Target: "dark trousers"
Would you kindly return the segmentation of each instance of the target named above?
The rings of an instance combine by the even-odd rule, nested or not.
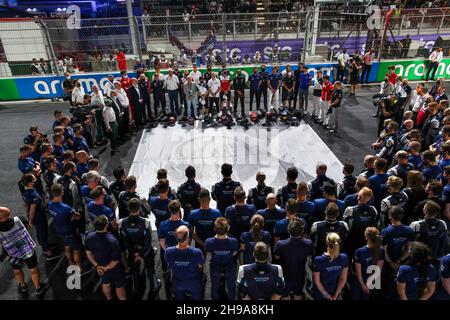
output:
[[[166,115],[166,109],[165,94],[163,93],[158,93],[153,95],[154,101],[154,110],[155,116],[158,116],[158,108],[161,107],[163,115]]]
[[[124,137],[123,124],[123,116],[118,117],[116,113],[116,121],[118,128],[118,138],[122,139]]]
[[[108,137],[110,141],[110,145],[111,149],[114,149],[118,147],[118,135],[119,137],[118,124],[115,122],[110,122],[109,125],[111,129],[111,132],[106,132],[106,136]]]
[[[296,83],[294,91],[293,104],[294,109],[295,109],[297,105],[297,101],[299,94],[300,88],[299,90],[299,85]],[[300,106],[302,105],[301,102],[301,96],[300,99]]]
[[[123,132],[125,134],[132,132],[130,130],[130,119],[129,108],[125,108],[127,109],[124,109],[124,113],[122,118],[122,122]]]
[[[241,113],[243,116],[245,112],[244,103],[244,99],[245,95],[243,90],[241,95],[236,91],[235,90],[234,97],[234,113],[237,113],[237,108],[238,100],[240,100],[241,109]]]
[[[146,111],[146,115],[144,112],[144,119],[147,120],[151,118],[152,116],[151,108],[150,95],[147,94],[143,96],[143,103]]]
[[[426,79],[427,81],[429,78],[429,77],[431,71],[431,79],[434,80],[435,75],[438,68],[439,64],[438,62],[430,62],[427,72]]]
[[[182,106],[183,106],[185,102],[184,100],[184,96],[183,91],[182,89],[178,89],[180,104]]]
[[[102,110],[98,109],[99,110],[95,110],[95,114],[96,132],[96,141],[99,142],[103,141],[104,140],[104,136],[105,128],[104,122],[102,114]]]
[[[303,108],[304,111],[306,111],[308,107],[308,89],[299,89],[299,110],[301,110]],[[295,109],[295,105],[294,103],[294,107]]]
[[[179,114],[180,109],[179,111],[178,94],[178,89],[174,90],[168,90],[168,93],[170,105],[171,113],[178,114]]]
[[[220,112],[220,104],[219,97],[209,97],[209,107],[210,111],[209,112],[213,113],[213,109],[212,111],[213,106],[215,106],[217,114],[218,113]]]
[[[146,281],[142,277],[141,268],[140,264],[135,262],[134,258],[134,254],[130,253],[129,256],[128,262],[130,266],[132,274],[133,284],[133,292],[139,292],[144,288]],[[150,287],[152,291],[156,288],[157,284],[153,251],[150,251],[147,255],[143,257],[144,269],[146,276],[150,282]]]
[[[230,268],[224,272],[225,282],[226,287],[227,291],[228,300],[235,300],[236,282],[236,275],[235,268]],[[212,300],[220,300],[220,288],[221,272],[216,268],[212,267],[210,268],[211,286],[211,296]]]
[[[260,99],[262,94],[263,99],[264,107],[265,111],[266,110],[268,109],[267,92],[268,90],[267,86],[261,86],[260,91]]]
[[[370,73],[372,65],[368,65],[364,64],[362,68],[361,80],[359,81],[362,83],[368,83]]]
[[[258,110],[260,109],[261,91],[257,91],[250,89],[250,103],[249,110],[252,111],[253,109],[253,99],[256,98],[256,109]]]
[[[343,83],[344,82],[344,78],[346,70],[346,68],[344,67],[338,66],[337,68],[337,72],[336,81],[339,81]]]
[[[33,223],[34,226],[36,231],[36,236],[37,240],[43,251],[44,252],[48,251],[49,250],[48,241],[48,222],[45,213],[40,213],[42,214],[36,214]]]
[[[135,104],[135,121],[137,126],[141,126],[144,125],[145,117],[145,108],[143,103],[139,103],[139,102]]]

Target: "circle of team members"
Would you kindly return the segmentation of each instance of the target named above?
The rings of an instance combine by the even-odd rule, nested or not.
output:
[[[428,182],[412,211],[406,211],[424,180],[419,171],[411,170],[406,175],[407,187],[402,189],[404,181],[399,176],[386,174],[386,160],[366,157],[366,170],[356,178],[352,176],[353,166],[346,164],[343,170],[345,178],[338,184],[326,176],[327,166],[321,163],[317,164],[317,177],[310,182],[296,182],[298,171],[292,167],[287,170],[287,184],[276,193],[267,193],[263,207],[263,193],[274,189],[265,185],[265,175],[261,171],[256,174],[257,185],[248,197],[240,184],[232,179],[232,165],[222,165],[223,180],[213,186],[213,193],[225,212],[210,207],[211,193],[195,182],[195,169],[190,166],[186,169],[187,180],[176,192],[170,188],[166,170],[158,170],[158,183],[151,188],[148,202],[136,192],[136,177],[126,177],[122,168],[114,170],[116,179],[108,189],[102,186],[102,177],[95,171],[89,171],[79,180],[86,182],[76,194],[76,179],[63,185],[64,177],[71,177],[76,166],[70,161],[64,165],[65,174],[50,187],[51,198],[47,210],[54,220],[54,231],[60,239],[67,262],[83,271],[94,269],[101,279],[103,292],[106,298],[127,299],[125,287],[129,277],[132,289],[130,297],[134,298],[148,286],[153,298],[161,287],[156,270],[156,263],[161,262],[166,298],[180,300],[205,299],[205,285],[210,284],[211,300],[253,299],[326,299],[449,299],[449,266],[447,223],[439,218],[442,214],[440,195],[443,191],[442,185],[434,180]],[[0,210],[0,238],[3,249],[2,259],[12,263],[20,292],[28,292],[23,280],[22,265],[27,264],[38,294],[42,296],[49,285],[40,283],[36,264],[35,243],[28,230],[32,224],[38,242],[50,260],[53,254],[47,240],[48,224],[44,222],[45,205],[36,187],[36,177],[28,172],[21,180],[28,218],[11,218],[7,207]],[[159,242],[160,259],[155,259],[158,249],[152,246],[151,214],[155,217]],[[24,252],[13,249],[14,241],[26,241],[28,248]],[[20,230],[22,239],[11,239],[11,230]],[[86,206],[80,210],[73,207],[75,197]],[[90,263],[88,268],[83,261],[85,256]],[[278,206],[278,199],[285,202],[283,207]],[[113,210],[118,207],[119,221]],[[254,201],[264,208],[257,210]],[[372,168],[374,173],[367,179]]]
[[[148,198],[138,194],[136,177],[126,175],[125,170],[119,167],[113,170],[114,179],[111,183],[101,173],[101,162],[92,156],[84,125],[71,125],[70,119],[56,111],[53,142],[33,126],[20,149],[18,164],[21,175],[19,186],[25,206],[25,215],[11,214],[7,208],[0,210],[0,241],[2,245],[1,260],[12,264],[19,291],[25,295],[28,291],[23,280],[23,266],[28,266],[37,293],[42,298],[49,285],[41,283],[34,259],[37,244],[41,247],[44,259],[50,263],[63,254],[68,264],[80,269],[81,273],[94,272],[101,277],[106,298],[134,298],[150,287],[150,297],[155,297],[161,285],[158,278],[160,266],[167,299],[207,299],[205,287],[211,286],[211,299],[251,298],[256,299],[282,298],[303,299],[450,299],[448,228],[450,217],[450,129],[445,102],[438,102],[438,114],[445,116],[436,122],[436,105],[430,102],[424,112],[421,108],[405,111],[402,124],[386,118],[379,138],[372,146],[376,154],[364,157],[362,172],[357,175],[352,164],[343,164],[343,180],[336,182],[328,177],[326,164],[317,163],[316,176],[312,181],[298,181],[298,168],[292,167],[286,170],[286,184],[277,190],[266,183],[267,178],[263,172],[256,173],[254,186],[246,193],[241,183],[233,178],[233,168],[229,163],[221,166],[222,179],[207,190],[196,180],[196,169],[189,165],[185,171],[186,181],[175,189],[171,186],[165,168],[157,171],[157,182],[149,191]],[[268,291],[255,289],[264,296],[255,294],[253,273],[260,268],[269,275]],[[11,232],[19,232],[27,250],[15,250]],[[422,85],[418,84],[416,99],[429,100]],[[187,266],[174,265],[171,254],[184,258]],[[157,236],[151,233],[153,220],[156,226]],[[177,236],[178,227],[188,231]],[[441,84],[436,83],[436,91],[442,93]],[[49,240],[55,235],[59,241]],[[130,283],[132,290],[124,290]]]

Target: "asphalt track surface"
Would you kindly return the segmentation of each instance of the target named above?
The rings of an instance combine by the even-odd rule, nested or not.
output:
[[[37,125],[43,133],[51,133],[51,125],[53,121],[53,111],[57,109],[62,110],[65,114],[69,114],[68,104],[64,102],[38,101],[34,102],[22,102],[0,103],[0,134],[1,138],[0,167],[0,206],[10,207],[14,215],[24,215],[25,211],[17,185],[21,175],[17,165],[19,148],[31,125]],[[363,156],[372,152],[370,145],[376,138],[377,119],[372,117],[374,109],[371,97],[379,91],[379,85],[359,87],[356,97],[349,96],[347,87],[344,91],[343,106],[340,111],[339,124],[340,128],[338,134],[331,134],[325,129],[306,118],[305,120],[321,138],[342,163],[348,162],[355,165],[355,174],[362,169]],[[42,279],[52,284],[46,295],[46,299],[102,299],[97,279],[92,272],[82,277],[83,287],[80,291],[68,290],[66,286],[66,276],[65,271],[68,264],[64,258],[46,262],[41,255],[39,261]],[[121,146],[120,152],[111,157],[107,146],[93,150],[93,154],[100,158],[101,168],[101,173],[113,181],[112,170],[119,165],[128,170],[133,160],[142,132],[141,130],[132,139]],[[0,300],[11,300],[20,299],[9,263],[0,263]],[[25,273],[30,291],[29,299],[35,299],[32,284],[26,271]],[[156,255],[157,275],[161,278],[159,254]],[[156,234],[154,236],[154,246],[158,247]],[[246,91],[246,104],[248,109],[248,101],[249,93]],[[310,93],[309,109],[312,105],[312,97]],[[163,290],[158,297],[164,299]],[[206,297],[211,296],[206,291]]]

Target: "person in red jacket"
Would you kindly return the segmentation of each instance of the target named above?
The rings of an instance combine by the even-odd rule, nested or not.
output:
[[[132,80],[128,77],[128,75],[126,71],[121,71],[121,77],[120,82],[122,87],[126,92],[130,88],[132,84]]]
[[[395,72],[395,65],[394,67],[393,65],[388,67],[388,71],[386,75],[388,78],[389,76],[389,81],[393,86],[394,84],[395,86],[398,75]]]
[[[321,104],[322,110],[320,122],[322,125],[326,127],[328,125],[327,120],[327,111],[331,104],[332,93],[334,88],[333,84],[330,81],[330,77],[326,74],[323,78],[322,90],[321,99]]]
[[[123,51],[119,51],[118,49],[115,49],[114,52],[116,54],[116,58],[118,65],[120,71],[125,71],[127,70],[127,66],[126,59],[125,55]]]

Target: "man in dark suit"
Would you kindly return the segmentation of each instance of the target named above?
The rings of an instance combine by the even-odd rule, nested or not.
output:
[[[143,96],[140,89],[138,79],[132,79],[132,85],[129,90],[130,101],[135,111],[135,122],[138,129],[142,127],[144,124],[144,117],[145,113]]]

